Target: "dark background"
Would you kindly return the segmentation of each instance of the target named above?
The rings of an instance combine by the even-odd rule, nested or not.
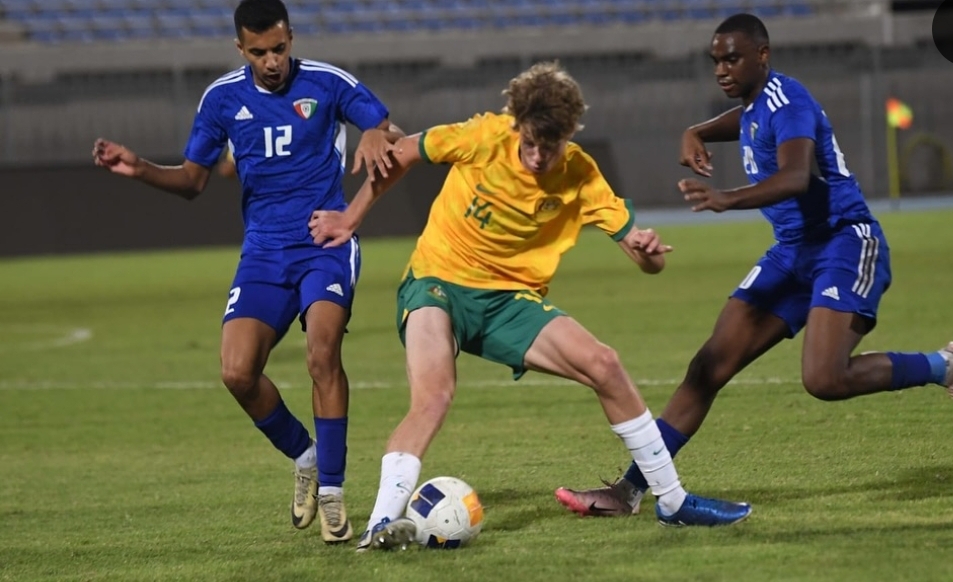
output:
[[[240,244],[242,239],[241,196],[239,181],[213,174],[204,193],[195,200],[188,201],[125,177],[112,174],[89,163],[84,165],[19,167],[0,169],[0,216],[4,225],[0,232],[0,256],[35,255]],[[422,164],[416,166],[375,204],[359,232],[363,237],[416,235],[422,231],[431,205],[448,171],[448,166]],[[612,184],[617,178],[607,144],[583,143],[583,148],[600,162],[600,168]],[[348,198],[355,193],[363,181],[364,173],[359,176],[346,175],[344,187]],[[180,163],[176,159],[164,163]]]

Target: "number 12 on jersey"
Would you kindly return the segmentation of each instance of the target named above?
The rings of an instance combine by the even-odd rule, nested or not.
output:
[[[292,140],[292,125],[284,125],[275,127],[264,127],[265,149],[265,157],[270,158],[276,156],[288,156],[292,154],[287,148],[290,144]]]

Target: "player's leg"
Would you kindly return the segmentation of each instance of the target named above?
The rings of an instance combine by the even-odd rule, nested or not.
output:
[[[416,280],[411,276],[402,284],[398,294],[398,325],[406,350],[406,365],[410,391],[410,404],[408,412],[389,438],[381,464],[381,475],[378,493],[367,527],[358,544],[357,550],[403,548],[412,540],[415,533],[414,524],[403,515],[419,478],[422,458],[445,419],[454,395],[456,384],[455,360],[458,343],[451,317],[453,296],[452,286],[431,278]]]
[[[343,366],[341,350],[359,271],[360,260],[356,239],[337,250],[310,254],[302,262],[306,269],[297,285],[307,343],[307,366],[312,382],[312,400],[318,471],[318,504],[323,540],[327,543],[337,543],[349,540],[353,537],[353,530],[346,511],[343,488],[346,466],[349,391],[348,379]]]
[[[665,407],[660,420],[680,434],[686,442],[696,433],[707,416],[719,392],[733,378],[751,363],[793,333],[789,322],[776,314],[736,297],[730,297],[716,320],[712,334],[695,354],[688,366],[685,376]]]
[[[810,293],[799,289],[790,278],[783,253],[769,252],[739,285],[718,316],[712,334],[691,360],[684,378],[656,423],[668,451],[674,457],[697,431],[706,417],[718,393],[737,373],[785,338],[794,335],[804,325]],[[575,489],[559,488],[556,498],[564,505],[582,515],[609,516],[625,515],[638,512],[641,499],[649,484],[634,461],[623,477],[613,484],[591,489]],[[594,505],[602,511],[589,510]]]
[[[349,540],[354,536],[344,503],[343,485],[345,478],[347,442],[349,387],[341,356],[341,347],[350,310],[329,301],[315,301],[308,309],[306,315],[307,365],[312,382],[312,404],[314,419],[318,472],[318,502],[323,538],[326,543],[337,543]]]
[[[727,525],[744,519],[751,513],[750,505],[702,498],[689,494],[683,489],[673,462],[659,430],[635,385],[622,365],[617,353],[611,348],[600,342],[577,322],[565,315],[550,321],[539,333],[524,356],[527,368],[574,380],[592,388],[595,392],[612,429],[630,451],[633,461],[646,477],[650,488],[658,500],[656,511],[661,523],[668,525]]]
[[[824,401],[837,401],[885,391],[892,391],[922,386],[932,383],[944,386],[953,394],[953,343],[935,352],[869,352],[852,356],[853,352],[869,329],[872,321],[856,313],[847,313],[819,306],[811,309],[805,332],[802,360],[802,379],[804,387],[813,396]]]
[[[221,375],[224,384],[260,430],[278,450],[295,462],[295,490],[292,503],[291,516],[293,525],[299,529],[308,527],[316,515],[317,474],[314,448],[308,430],[288,409],[274,384],[263,372],[271,350],[284,334],[297,311],[297,305],[292,293],[276,285],[246,281],[235,284],[231,291],[222,329],[221,360]]]
[[[831,242],[819,250],[810,313],[805,331],[802,359],[802,379],[806,390],[816,398],[831,401],[891,390],[898,390],[935,383],[950,388],[953,383],[953,344],[934,352],[889,352],[852,355],[861,340],[874,326],[879,302],[890,283],[889,250],[878,224],[855,225],[834,237]]]

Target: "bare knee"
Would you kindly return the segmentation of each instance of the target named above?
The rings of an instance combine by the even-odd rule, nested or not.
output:
[[[236,400],[242,404],[254,401],[258,395],[259,386],[258,386],[261,375],[243,366],[223,363],[222,367],[221,376],[223,383]]]
[[[412,398],[409,415],[413,416],[422,422],[433,425],[440,426],[447,414],[451,405],[453,398],[453,391],[439,391],[430,393],[424,397]]]
[[[591,354],[587,368],[584,372],[586,376],[590,379],[594,389],[599,392],[602,388],[616,384],[619,379],[624,377],[626,373],[617,352],[609,346],[599,345],[599,347]]]
[[[689,364],[684,383],[697,390],[714,395],[731,380],[738,370],[738,366],[725,354],[707,344],[698,351]]]
[[[846,375],[846,370],[831,370],[804,365],[802,372],[802,382],[805,389],[811,396],[823,401],[833,401],[845,399]]]
[[[321,383],[321,380],[336,375],[342,369],[341,354],[337,345],[326,343],[325,344],[313,345],[309,347],[307,357],[307,365],[311,378],[316,382]]]

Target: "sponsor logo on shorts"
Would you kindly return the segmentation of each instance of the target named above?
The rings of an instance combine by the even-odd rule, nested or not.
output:
[[[446,293],[440,285],[433,285],[428,288],[428,293],[433,297],[438,300],[446,303],[448,299]]]
[[[835,286],[826,289],[822,292],[822,296],[825,296],[838,301],[840,300],[839,295],[838,288]]]

